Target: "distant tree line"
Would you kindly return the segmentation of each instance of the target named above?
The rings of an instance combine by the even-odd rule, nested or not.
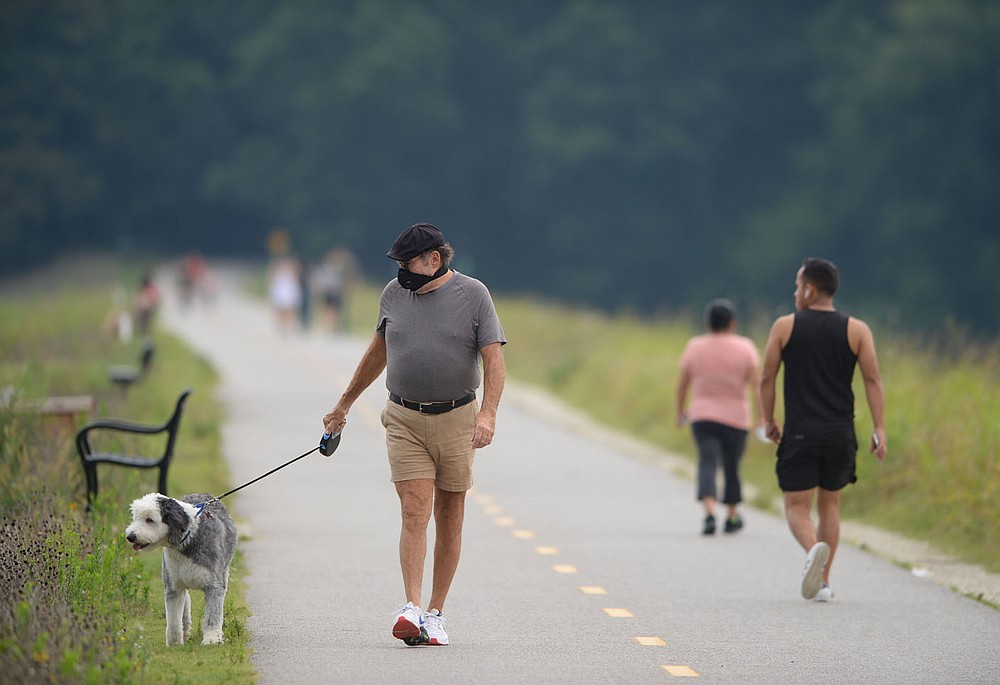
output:
[[[263,255],[266,233],[283,225],[306,258],[339,244],[354,251],[368,272],[390,276],[392,266],[383,256],[395,233],[416,220],[436,222],[457,247],[459,268],[477,274],[497,292],[524,292],[604,308],[648,312],[696,310],[710,297],[730,296],[749,312],[789,308],[794,272],[803,256],[827,256],[840,265],[845,282],[841,305],[903,329],[934,329],[949,320],[989,336],[1000,330],[1000,8],[994,0],[677,1],[673,0],[361,0],[241,1],[11,0],[0,5],[0,273],[9,274],[66,250],[102,248],[173,254],[196,248],[210,255]]]

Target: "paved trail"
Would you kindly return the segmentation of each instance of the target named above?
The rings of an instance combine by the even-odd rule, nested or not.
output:
[[[334,683],[665,683],[686,675],[711,683],[997,683],[1000,678],[1000,614],[852,547],[841,546],[833,578],[836,600],[826,605],[800,600],[797,589],[803,558],[779,517],[747,510],[747,529],[735,536],[700,537],[693,486],[607,442],[595,441],[531,410],[512,387],[501,407],[495,443],[476,456],[476,487],[468,501],[463,558],[445,613],[452,644],[446,648],[408,649],[389,635],[390,616],[403,600],[397,557],[399,506],[389,480],[379,415],[386,398],[381,379],[356,403],[337,454],[328,459],[315,454],[236,494],[230,504],[249,539],[244,541],[254,662],[264,684]],[[212,362],[222,376],[221,393],[227,414],[222,445],[236,485],[244,483],[317,444],[322,416],[337,399],[369,341],[320,335],[278,335],[267,307],[243,295],[232,272],[223,271],[217,307],[181,312],[167,299],[163,322]]]

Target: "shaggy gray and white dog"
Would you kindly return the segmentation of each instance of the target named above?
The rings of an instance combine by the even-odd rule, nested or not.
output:
[[[136,551],[162,548],[162,569],[166,614],[166,642],[168,646],[186,643],[190,635],[191,617],[189,589],[203,591],[205,596],[202,645],[222,643],[223,611],[229,576],[229,569],[237,546],[237,529],[225,507],[218,501],[210,502],[201,513],[195,505],[214,499],[208,494],[189,494],[177,500],[155,492],[131,502],[132,523],[126,528],[126,538]]]

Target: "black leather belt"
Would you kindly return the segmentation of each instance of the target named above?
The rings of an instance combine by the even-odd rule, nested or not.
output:
[[[477,397],[474,391],[461,398],[446,402],[437,402],[423,403],[410,401],[402,398],[394,393],[389,392],[389,400],[408,409],[414,410],[424,414],[442,414],[472,402]]]

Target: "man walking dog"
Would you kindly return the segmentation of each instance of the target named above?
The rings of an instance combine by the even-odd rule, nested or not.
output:
[[[466,494],[473,484],[472,469],[475,450],[490,445],[494,435],[497,411],[505,380],[505,367],[502,346],[507,342],[487,286],[450,268],[454,252],[435,225],[420,222],[401,232],[386,255],[399,264],[398,278],[388,283],[381,294],[376,332],[338,403],[323,419],[326,432],[339,432],[345,425],[348,412],[361,393],[385,370],[389,399],[382,413],[391,477],[400,500],[402,522],[399,551],[406,602],[393,617],[392,635],[410,645],[448,645],[442,613],[460,558]],[[433,512],[435,527],[432,590],[426,612],[422,610],[421,593],[427,544],[427,526]],[[482,374],[482,406],[475,400]]]

